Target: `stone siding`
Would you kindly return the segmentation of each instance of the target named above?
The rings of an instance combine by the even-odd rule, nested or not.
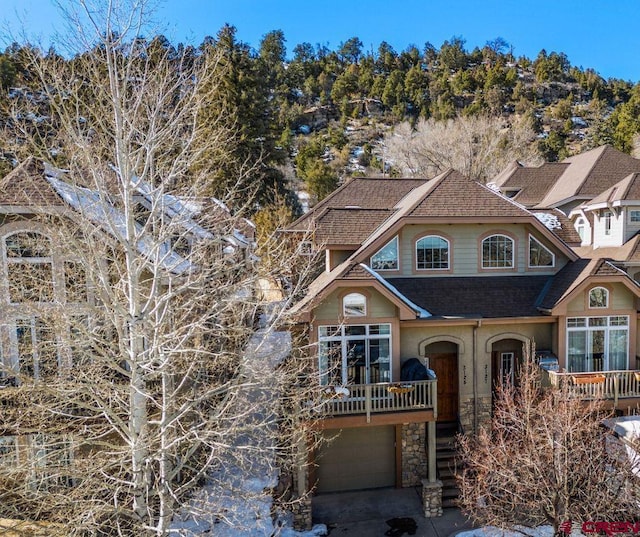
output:
[[[432,518],[442,516],[443,512],[442,505],[442,489],[443,485],[442,481],[429,482],[427,479],[422,480],[422,498],[425,518]]]
[[[401,437],[402,445],[402,487],[419,486],[427,474],[427,458],[425,444],[425,434],[426,428],[425,423],[411,423],[402,425],[402,433]]]

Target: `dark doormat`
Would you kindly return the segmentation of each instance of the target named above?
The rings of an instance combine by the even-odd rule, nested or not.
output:
[[[415,535],[417,528],[417,523],[413,518],[405,517],[397,517],[386,521],[386,524],[391,528],[385,532],[385,536],[390,537],[401,537],[406,533],[409,535]]]

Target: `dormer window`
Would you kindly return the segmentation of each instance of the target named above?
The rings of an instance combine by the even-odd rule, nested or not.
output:
[[[343,297],[343,313],[345,317],[360,317],[366,315],[366,297],[359,293],[350,293]]]
[[[396,236],[371,257],[370,264],[371,262],[371,268],[375,270],[398,270],[399,266],[398,253],[398,237]]]
[[[635,223],[640,223],[640,210],[631,210],[629,214],[630,214],[630,222]]]
[[[611,235],[612,215],[611,211],[606,211],[603,213],[604,227],[604,234],[607,235]]]
[[[585,241],[586,231],[586,224],[585,219],[581,217],[577,219],[575,226],[582,243],[586,242]]]
[[[597,287],[589,290],[589,308],[608,308],[609,294],[608,290],[602,287]]]

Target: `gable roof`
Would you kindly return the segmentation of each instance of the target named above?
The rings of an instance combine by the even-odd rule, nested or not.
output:
[[[606,190],[631,173],[640,172],[640,161],[610,146],[605,145],[578,155],[567,158],[562,162],[570,164],[538,205],[548,207],[560,205],[572,199],[580,199],[589,200]]]
[[[32,157],[30,157],[0,180],[0,212],[32,212],[34,208],[43,209],[50,209],[55,208],[62,209],[66,207],[65,203],[44,177],[44,165]]]
[[[608,259],[580,259],[572,263],[567,263],[550,281],[545,293],[540,299],[538,306],[543,310],[550,311],[560,303],[565,300],[583,283],[589,278],[599,276],[603,276],[608,278],[617,277],[623,280],[632,288],[634,288],[636,295],[640,295],[640,288],[624,271],[614,266]]]
[[[332,245],[346,245],[357,247],[385,220],[390,216],[392,210],[384,209],[349,209],[327,208],[315,219],[315,228],[314,239],[317,244]]]
[[[597,208],[594,206],[620,205],[626,202],[640,202],[640,173],[636,172],[628,175],[623,179],[594,198],[582,206],[584,209]]]

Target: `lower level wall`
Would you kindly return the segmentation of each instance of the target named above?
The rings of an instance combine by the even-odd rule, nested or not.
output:
[[[426,433],[426,423],[410,423],[402,425],[401,440],[402,444],[401,449],[401,481],[402,487],[419,486],[427,475],[427,461],[425,437]]]

